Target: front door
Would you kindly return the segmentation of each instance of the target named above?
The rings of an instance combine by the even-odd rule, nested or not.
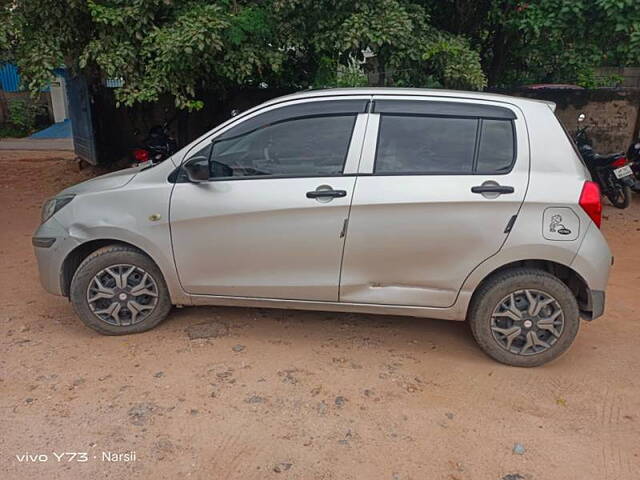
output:
[[[453,305],[464,280],[481,262],[498,252],[508,235],[509,227],[523,202],[528,180],[529,157],[524,122],[516,110],[499,105],[431,100],[391,100],[377,98],[371,114],[350,215],[340,287],[340,301],[346,302],[435,307],[448,307]]]
[[[276,108],[243,121],[195,148],[190,157],[199,156],[210,170],[210,181],[201,183],[178,182],[173,192],[171,204],[171,228],[176,266],[183,289],[193,294],[304,300],[337,301],[340,266],[344,243],[344,230],[356,177],[344,175],[345,168],[358,157],[363,135],[352,135],[354,130],[364,132],[366,101],[323,101]]]

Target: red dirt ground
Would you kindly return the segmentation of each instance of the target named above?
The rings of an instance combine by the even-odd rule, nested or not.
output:
[[[433,479],[464,480],[631,479],[640,476],[640,289],[640,198],[624,211],[606,208],[604,230],[616,257],[608,291],[606,316],[592,323],[584,322],[573,348],[557,362],[535,369],[515,369],[495,363],[476,347],[465,323],[399,317],[235,308],[186,308],[172,312],[169,320],[153,331],[129,337],[103,337],[81,325],[67,300],[46,294],[39,285],[30,238],[37,225],[42,201],[65,186],[93,175],[92,171],[77,172],[70,160],[44,152],[0,152],[0,250],[2,270],[0,277],[0,476],[4,479],[168,478],[223,479]],[[136,452],[136,461],[107,462],[102,457],[103,452]],[[53,453],[87,452],[86,463],[67,455],[58,462]],[[48,455],[48,461],[29,462],[17,460],[26,453]],[[190,339],[204,327],[211,338]],[[515,443],[524,446],[524,454],[512,453]]]

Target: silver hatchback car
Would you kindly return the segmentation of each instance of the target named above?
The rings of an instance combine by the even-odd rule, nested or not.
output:
[[[65,190],[44,204],[41,224],[33,238],[42,282],[48,292],[69,297],[82,322],[101,333],[111,335],[142,332],[158,325],[175,305],[230,305],[374,313],[468,321],[479,346],[494,359],[510,365],[536,366],[556,358],[568,348],[577,334],[580,318],[590,320],[602,315],[612,255],[599,229],[601,214],[600,193],[555,116],[553,103],[483,93],[411,89],[343,89],[310,91],[274,99],[225,122],[157,166],[133,168],[98,177]]]

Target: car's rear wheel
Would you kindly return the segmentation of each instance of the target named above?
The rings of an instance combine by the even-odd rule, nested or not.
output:
[[[482,350],[497,361],[514,366],[529,367],[541,365],[557,358],[569,348],[579,329],[579,312],[576,299],[569,288],[558,278],[541,270],[521,268],[507,270],[497,274],[480,287],[473,298],[468,317],[473,334]]]
[[[171,308],[171,301],[161,272],[152,260],[136,249],[125,245],[112,245],[100,249],[90,255],[80,264],[71,281],[70,298],[76,312],[85,325],[105,335],[120,335],[143,332],[154,327],[166,318]]]

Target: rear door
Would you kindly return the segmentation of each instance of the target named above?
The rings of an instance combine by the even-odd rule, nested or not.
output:
[[[442,307],[452,306],[464,280],[478,264],[499,251],[507,236],[524,198],[528,182],[529,152],[525,124],[521,113],[515,106],[468,100],[388,97],[376,97],[370,116],[350,216],[341,277],[340,300],[346,302]]]
[[[171,229],[176,266],[183,289],[191,294],[305,300],[337,301],[340,266],[344,242],[344,228],[352,195],[366,121],[367,98],[301,100],[271,107],[237,123],[195,147],[187,159],[197,158],[210,172],[210,181],[197,184],[181,181],[176,184],[171,201]]]

